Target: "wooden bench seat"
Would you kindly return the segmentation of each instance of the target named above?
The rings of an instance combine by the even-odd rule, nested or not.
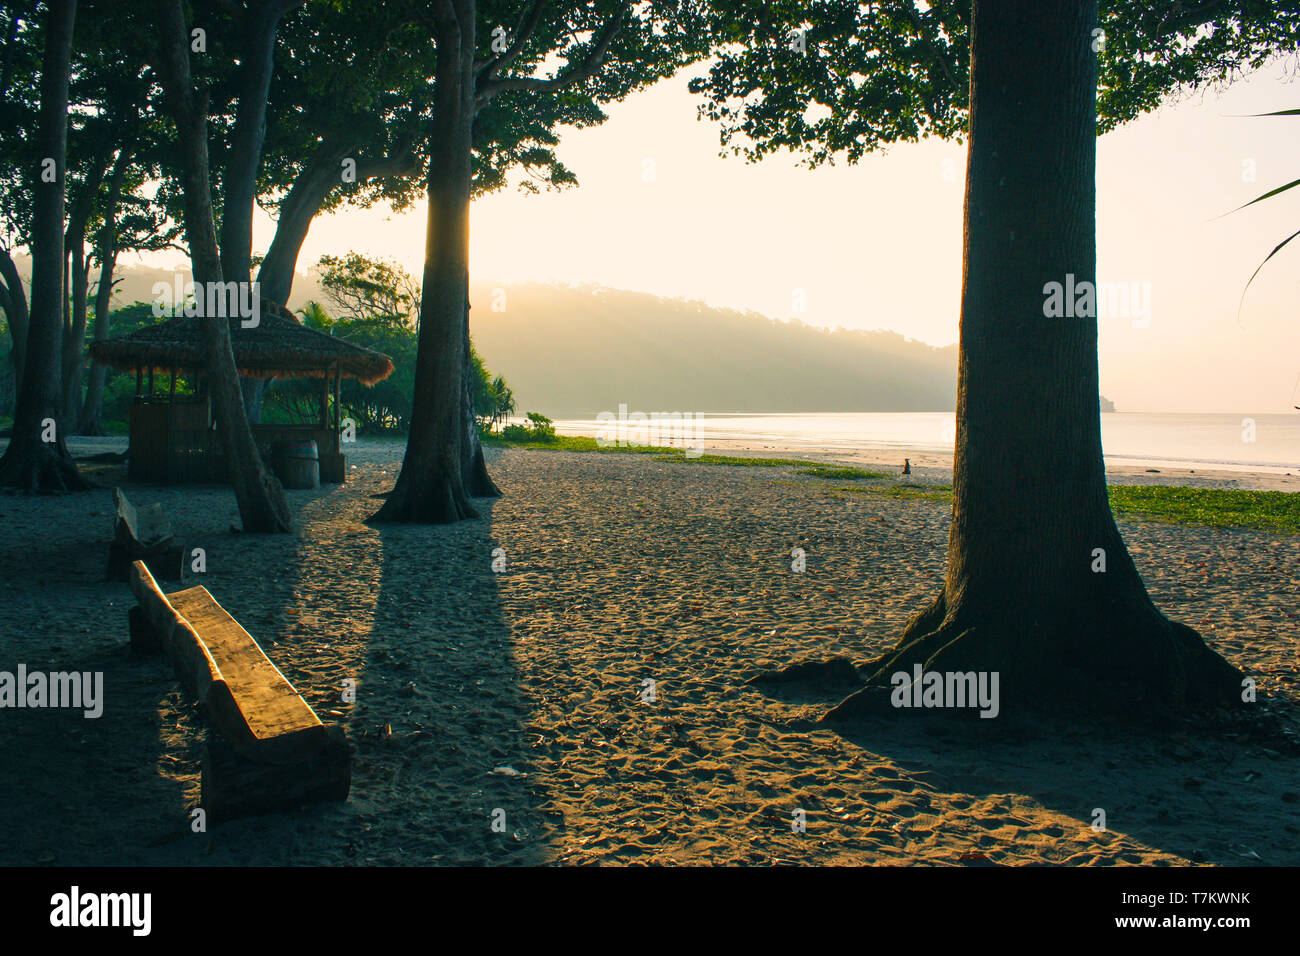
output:
[[[111,580],[129,581],[131,564],[142,559],[154,574],[166,580],[183,580],[185,555],[183,544],[175,539],[171,524],[160,504],[154,503],[141,509],[135,508],[120,489],[114,488],[115,513],[114,524],[114,539],[110,545],[107,578]]]
[[[164,595],[142,560],[132,564],[131,587],[140,605],[131,612],[132,645],[140,650],[166,650],[184,688],[198,700],[211,731],[204,759],[201,801],[213,820],[290,808],[308,802],[347,799],[350,783],[350,758],[342,730],[325,726],[253,638],[201,585]]]

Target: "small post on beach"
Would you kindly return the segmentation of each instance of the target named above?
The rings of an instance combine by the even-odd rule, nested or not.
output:
[[[904,475],[911,475],[910,463],[910,459],[905,459],[904,467],[902,473]]]

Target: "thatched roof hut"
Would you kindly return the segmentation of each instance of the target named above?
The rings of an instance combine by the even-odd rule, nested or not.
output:
[[[232,345],[237,369],[244,376],[267,378],[341,376],[355,378],[370,386],[391,374],[395,367],[390,356],[308,328],[296,321],[288,311],[263,299],[258,325],[245,329],[239,319],[229,319]],[[198,317],[177,317],[113,339],[92,343],[89,354],[95,359],[118,370],[205,371],[207,366]]]

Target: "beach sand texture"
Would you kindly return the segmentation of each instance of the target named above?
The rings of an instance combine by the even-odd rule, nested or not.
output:
[[[506,497],[481,506],[485,519],[446,527],[364,525],[397,475],[402,445],[367,441],[350,448],[348,484],[292,493],[296,533],[273,537],[237,535],[234,497],[227,487],[125,486],[137,505],[161,502],[186,546],[206,549],[207,574],[194,575],[250,632],[323,719],[344,724],[355,749],[350,801],[191,831],[189,810],[197,803],[203,724],[161,658],[133,657],[127,648],[128,586],[102,581],[112,523],[111,483],[88,495],[0,499],[0,597],[6,609],[0,668],[104,671],[105,713],[96,721],[68,711],[0,711],[0,864],[907,864],[1300,863],[1300,757],[1241,737],[1148,737],[1067,722],[1010,729],[1000,736],[902,716],[840,732],[813,723],[842,694],[832,689],[759,690],[746,682],[762,670],[840,655],[862,662],[885,650],[942,580],[949,504],[835,490],[842,485],[784,468],[714,467],[657,461],[649,456],[488,449],[491,469]],[[1120,523],[1155,601],[1258,680],[1262,693],[1300,702],[1297,632],[1300,536],[1125,521]],[[807,572],[791,572],[791,548],[806,549]],[[357,703],[340,701],[344,679],[357,680]],[[490,570],[496,547],[504,549],[505,572]],[[1107,831],[1093,830],[1094,809],[1105,809]]]

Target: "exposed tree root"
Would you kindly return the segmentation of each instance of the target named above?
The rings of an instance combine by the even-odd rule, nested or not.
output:
[[[24,447],[15,447],[11,444],[0,461],[0,486],[15,488],[26,494],[57,493],[91,490],[98,486],[80,475],[71,457],[61,454],[52,444],[40,443]]]
[[[240,501],[240,511],[243,518],[243,531],[249,533],[286,533],[292,530],[292,518],[286,494],[278,479],[269,471],[259,465],[257,479],[262,487],[262,493],[249,502]],[[240,491],[237,487],[236,491],[237,497]]]
[[[487,469],[484,455],[480,444],[475,442],[474,454],[465,474],[465,486],[470,497],[477,498],[494,498],[501,497],[502,493],[492,479]]]
[[[865,681],[855,666],[847,657],[837,657],[824,661],[802,661],[773,672],[764,672],[750,679],[748,683],[760,685],[778,685],[801,684],[830,688],[861,687]]]
[[[366,523],[399,523],[448,524],[475,518],[479,516],[463,489],[439,471],[418,483],[403,480],[406,473],[405,468],[395,487],[379,510],[368,519]]]
[[[1136,723],[1158,723],[1196,713],[1242,710],[1243,674],[1210,648],[1193,629],[1166,619],[1152,607],[1138,603],[1051,613],[1042,606],[1028,611],[1012,609],[980,619],[959,609],[949,614],[942,594],[910,622],[895,649],[860,669],[868,674],[866,686],[830,710],[823,719],[832,722],[897,712],[892,693],[901,682],[910,687],[918,665],[922,672],[998,674],[999,712],[1049,712],[1098,715]],[[972,717],[977,711],[970,706],[963,712]],[[901,672],[907,680],[893,678]]]

